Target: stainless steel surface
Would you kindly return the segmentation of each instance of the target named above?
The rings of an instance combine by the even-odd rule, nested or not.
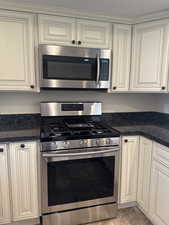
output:
[[[39,45],[39,49],[41,57],[43,55],[63,56],[70,56],[77,57],[92,58],[96,58],[98,54],[99,56],[100,54],[100,58],[107,59],[111,58],[111,50],[109,49],[104,49],[86,48],[74,47],[51,45]]]
[[[42,157],[46,159],[48,163],[49,162],[65,161],[68,160],[75,160],[87,158],[92,158],[103,157],[114,156],[114,153],[112,152],[119,151],[119,147],[105,147],[101,148],[93,148],[89,150],[83,149],[85,150],[79,149],[74,150],[54,151],[42,153]]]
[[[40,103],[41,111],[41,116],[75,116],[90,115],[101,115],[102,113],[102,103],[98,102],[92,103],[94,102],[81,102],[83,103],[77,102],[66,102],[62,103],[56,102],[42,102]],[[83,104],[83,110],[79,111],[63,111],[61,107],[62,107],[63,104]]]
[[[75,140],[62,141],[48,142],[42,142],[42,150],[45,151],[53,151],[62,149],[62,150],[66,149],[70,149],[85,148],[99,147],[104,146],[102,147],[113,146],[119,146],[120,144],[120,138],[118,137],[111,137],[109,138],[101,138],[93,139]]]
[[[97,58],[97,79],[96,80],[97,84],[99,84],[100,74],[100,57],[98,53]]]
[[[83,81],[77,80],[62,80],[46,79],[42,79],[41,82],[41,87],[48,88],[69,88],[84,89],[82,88],[89,89],[108,89],[110,86],[110,81],[99,81],[98,83],[95,81],[81,80]]]
[[[117,205],[115,204],[106,204],[108,205],[103,205],[92,207],[82,209],[78,209],[73,211],[65,212],[60,212],[43,216],[43,225],[76,225],[88,223],[90,222],[104,220],[110,218],[116,217],[117,213]]]
[[[114,187],[114,195],[109,197],[92,200],[79,202],[65,204],[61,205],[53,206],[48,206],[48,196],[47,177],[47,165],[48,161],[47,159],[42,157],[42,212],[44,213],[59,212],[57,211],[76,209],[82,207],[87,207],[102,204],[108,203],[117,202],[118,190],[118,180],[119,162],[119,151],[113,151],[109,153],[107,153],[108,155],[103,157],[111,156],[115,156],[115,168]],[[71,158],[72,157],[68,157],[63,160],[70,160]],[[89,155],[85,156],[87,157],[83,156],[83,159],[89,157]],[[91,158],[95,156],[91,154]],[[97,157],[99,156],[98,154]]]
[[[39,48],[39,54],[40,72],[41,76],[40,78],[41,82],[41,87],[44,88],[74,88],[99,89],[108,89],[110,86],[110,81],[99,81],[100,74],[98,74],[96,81],[82,80],[69,80],[49,79],[44,79],[43,76],[43,55],[64,56],[82,57],[87,58],[97,58],[98,56],[103,59],[109,59],[109,78],[111,74],[111,50],[107,49],[99,49],[89,48],[71,47],[65,46],[67,47],[52,45],[40,45]],[[100,68],[98,68],[100,61],[98,62],[97,71],[99,73]]]

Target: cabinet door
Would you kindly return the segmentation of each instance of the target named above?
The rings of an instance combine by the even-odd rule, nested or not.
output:
[[[148,213],[149,207],[149,202],[150,186],[151,168],[152,160],[151,162],[152,156],[152,141],[147,139],[143,137],[140,137],[139,157],[139,161],[138,180],[138,188],[137,197],[137,201],[140,207],[147,213]]]
[[[165,92],[167,88],[168,68],[169,32],[169,20],[163,20],[161,21],[152,22],[136,25],[134,26],[133,39],[132,61],[131,80],[131,90],[135,91],[152,92],[158,92],[160,91]]]
[[[131,50],[131,26],[129,25],[122,25],[116,24],[114,25],[113,26],[113,55],[112,74],[112,83],[111,90],[112,92],[121,91],[128,91],[129,87],[130,64]]]
[[[34,22],[34,15],[30,14],[14,12],[6,11],[0,11],[0,71],[0,90],[11,91],[31,91],[35,89],[35,51]]]
[[[72,42],[73,40],[76,41],[76,23],[74,18],[61,17],[57,16],[41,15],[40,14],[38,19],[39,23],[39,42],[43,44],[53,44],[62,45],[73,46],[77,43],[76,42]]]
[[[123,203],[133,202],[136,201],[137,190],[137,186],[138,166],[138,152],[139,144],[138,139],[140,139],[136,136],[130,136],[126,137],[123,137],[122,140],[122,148],[121,167],[121,174],[120,197],[120,201],[121,205]]]
[[[10,152],[11,174],[12,197],[13,220],[13,221],[17,221],[29,219],[38,217],[39,213],[37,212],[39,211],[38,204],[38,184],[37,179],[38,181],[37,174],[37,143],[35,142],[27,142],[25,143],[14,143],[10,144]]]
[[[152,168],[151,178],[150,197],[150,216],[155,225],[169,225],[169,168],[165,167],[163,164],[156,162],[158,161],[153,161]]]
[[[109,23],[93,21],[85,20],[77,20],[77,42],[81,44],[77,44],[82,47],[101,48],[110,48],[110,42],[112,38],[112,29],[110,24]]]
[[[8,170],[7,153],[7,146],[5,145],[0,144],[0,168],[1,166],[0,173],[0,224],[5,224],[10,222],[11,221],[10,212],[10,207],[9,190],[9,181]]]

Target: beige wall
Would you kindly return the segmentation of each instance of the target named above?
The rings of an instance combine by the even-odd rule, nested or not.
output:
[[[169,113],[169,93],[167,94],[160,94],[158,97],[158,106],[157,111],[167,113]]]
[[[98,91],[43,91],[40,93],[0,93],[0,114],[23,113],[36,113],[40,112],[39,105],[40,101],[99,101],[103,102],[103,112],[121,112],[144,111],[152,111],[156,110],[157,106],[157,96],[159,99],[159,95],[154,94],[109,94]]]

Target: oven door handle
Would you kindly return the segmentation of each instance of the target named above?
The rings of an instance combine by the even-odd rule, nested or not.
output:
[[[97,72],[96,83],[99,84],[100,76],[100,56],[98,53],[96,57],[97,57]]]
[[[119,149],[119,147],[113,147],[110,149],[105,149],[93,151],[83,152],[62,153],[56,152],[58,153],[42,153],[42,157],[46,159],[48,160],[46,161],[59,161],[70,160],[79,159],[92,158],[101,157],[112,156],[116,155],[116,154]]]

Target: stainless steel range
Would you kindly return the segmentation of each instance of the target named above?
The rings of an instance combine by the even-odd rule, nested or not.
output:
[[[43,212],[42,221],[43,225],[76,225],[111,218],[116,216],[117,206],[117,192],[118,170],[119,139],[119,133],[105,125],[101,118],[101,103],[86,103],[64,102],[60,103],[52,102],[41,103],[41,140],[42,150],[41,154],[42,158],[42,208]]]

